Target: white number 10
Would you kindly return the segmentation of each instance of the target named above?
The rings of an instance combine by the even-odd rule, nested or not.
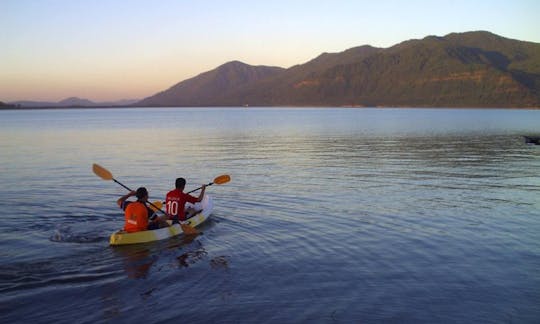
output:
[[[178,214],[178,202],[176,201],[168,201],[166,205],[167,205],[167,213],[170,215],[177,216]]]

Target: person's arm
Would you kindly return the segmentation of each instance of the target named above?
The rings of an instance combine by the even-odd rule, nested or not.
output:
[[[117,200],[117,204],[121,210],[126,199],[128,199],[128,198],[136,195],[136,191],[132,191],[127,194],[121,197]]]
[[[197,198],[197,202],[201,202],[203,200],[206,187],[207,186],[203,184],[201,188],[201,191],[199,197]]]

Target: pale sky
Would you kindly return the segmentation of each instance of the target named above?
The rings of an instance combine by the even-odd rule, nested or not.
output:
[[[205,0],[0,0],[0,101],[8,102],[20,100],[58,101],[73,96],[99,101],[126,99],[141,99],[166,89],[175,84],[233,60],[238,60],[248,64],[287,67],[307,62],[324,52],[340,52],[352,47],[369,44],[378,47],[389,47],[405,40],[423,38],[429,35],[443,36],[452,32],[486,30],[505,37],[540,43],[540,0],[411,0],[407,1],[387,0],[275,0],[269,1]]]

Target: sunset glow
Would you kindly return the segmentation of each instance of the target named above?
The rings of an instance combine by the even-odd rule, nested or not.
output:
[[[367,44],[379,47],[388,47],[407,39],[475,30],[487,30],[505,37],[536,42],[540,42],[539,2],[534,0],[500,1],[305,1],[276,1],[270,2],[220,1],[82,1],[58,1],[2,0],[0,4],[0,101],[8,102],[20,100],[58,101],[73,96],[99,101],[143,98],[164,90],[181,81],[209,70],[229,61],[238,60],[248,64],[287,67],[307,62],[324,52],[339,52],[355,46]]]

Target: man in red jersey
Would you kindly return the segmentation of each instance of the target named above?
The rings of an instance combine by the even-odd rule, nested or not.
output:
[[[198,202],[201,202],[204,196],[206,185],[202,185],[200,195],[197,197],[195,197],[183,192],[186,182],[185,178],[177,178],[175,184],[176,189],[172,190],[166,194],[166,210],[168,214],[172,220],[180,220],[182,221],[186,219],[186,215],[184,211],[186,202],[194,204]]]

